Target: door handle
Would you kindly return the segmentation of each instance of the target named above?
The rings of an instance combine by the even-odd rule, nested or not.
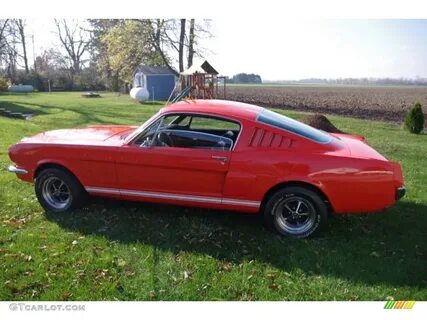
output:
[[[218,160],[223,163],[227,162],[228,160],[228,158],[224,156],[212,156],[212,159]]]

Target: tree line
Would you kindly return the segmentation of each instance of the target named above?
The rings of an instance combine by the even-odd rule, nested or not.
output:
[[[311,78],[296,80],[290,80],[270,81],[270,83],[287,84],[315,84],[338,85],[416,85],[423,86],[427,85],[427,78],[418,77],[412,78],[375,78],[371,77],[369,78],[365,77],[363,78],[341,78],[333,79],[315,78]]]
[[[106,90],[119,91],[129,87],[132,82],[133,71],[140,64],[145,64],[157,66],[165,66],[177,75],[186,68],[192,65],[195,57],[202,57],[206,50],[201,45],[201,40],[212,37],[209,20],[183,19],[144,19],[140,20],[118,19],[100,19],[78,20],[55,19],[53,24],[56,42],[54,46],[43,50],[34,57],[34,61],[29,61],[29,41],[35,35],[29,35],[27,31],[27,22],[23,19],[0,19],[0,80],[6,81],[10,84],[30,84],[40,91],[46,91],[50,88],[55,90]]]
[[[231,77],[226,77],[225,79],[227,83],[244,84],[260,84],[262,83],[262,79],[260,75],[251,73],[250,74],[244,73],[239,73]]]

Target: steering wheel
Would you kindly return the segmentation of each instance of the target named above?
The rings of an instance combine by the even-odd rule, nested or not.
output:
[[[160,145],[161,146],[173,147],[174,145],[172,138],[167,134],[163,131],[159,131],[156,138],[157,141]]]

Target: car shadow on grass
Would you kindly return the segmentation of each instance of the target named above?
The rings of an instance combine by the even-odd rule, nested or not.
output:
[[[383,213],[364,215],[332,216],[326,229],[319,234],[309,239],[299,240],[289,240],[268,231],[262,225],[262,221],[259,215],[242,214],[229,212],[130,202],[105,200],[94,200],[89,207],[67,214],[58,214],[46,213],[47,219],[68,230],[88,235],[98,235],[119,243],[140,243],[150,245],[157,249],[177,253],[184,251],[198,254],[209,255],[217,259],[235,263],[257,260],[288,272],[302,269],[307,275],[336,277],[362,284],[425,287],[427,283],[427,254],[425,243],[427,236],[427,206],[403,201]]]

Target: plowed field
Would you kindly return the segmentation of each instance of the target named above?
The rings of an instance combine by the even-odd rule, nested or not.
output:
[[[343,115],[366,119],[384,120],[394,122],[402,122],[405,115],[409,108],[418,100],[423,106],[424,111],[427,115],[427,87],[401,87],[395,86],[385,87],[330,86],[269,86],[265,85],[259,86],[251,86],[227,86],[226,93],[226,99],[256,104],[264,106],[329,114],[334,114]]]

